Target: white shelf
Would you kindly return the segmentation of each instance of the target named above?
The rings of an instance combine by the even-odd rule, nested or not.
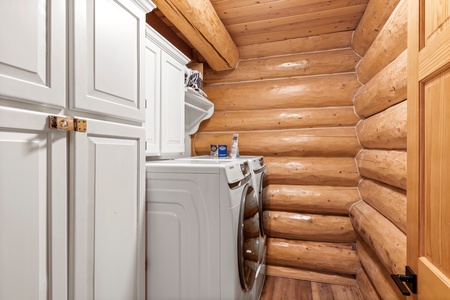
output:
[[[206,98],[198,93],[193,88],[187,87],[185,89],[185,129],[187,134],[192,134],[197,131],[199,126],[202,121],[211,117],[214,111],[214,104]]]

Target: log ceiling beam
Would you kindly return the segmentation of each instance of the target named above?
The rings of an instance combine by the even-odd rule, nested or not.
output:
[[[217,71],[223,70],[234,69],[238,63],[239,57],[239,52],[235,44],[219,18],[214,8],[209,0],[153,0],[159,10],[166,16],[169,21],[173,23],[203,57],[208,63],[211,68]]]

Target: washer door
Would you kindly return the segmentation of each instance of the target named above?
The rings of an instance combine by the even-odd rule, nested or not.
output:
[[[258,266],[259,248],[259,214],[258,209],[254,210],[254,205],[247,205],[250,203],[254,203],[258,201],[256,192],[252,186],[248,184],[246,184],[243,191],[239,216],[237,249],[238,259],[238,266],[240,283],[243,290],[247,292],[251,290],[253,286]],[[255,234],[255,229],[256,231],[256,237]]]
[[[258,195],[258,201],[259,215],[260,223],[259,221],[261,237],[264,237],[265,235],[264,231],[263,210],[263,191],[265,175],[265,173],[267,172],[263,171],[260,176],[259,186]]]

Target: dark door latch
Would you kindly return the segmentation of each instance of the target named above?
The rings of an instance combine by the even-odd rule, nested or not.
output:
[[[397,286],[403,295],[407,296],[411,296],[410,291],[415,294],[417,293],[417,276],[415,272],[408,266],[406,266],[405,269],[405,275],[401,274],[391,274],[391,276]],[[404,281],[406,283],[406,287],[404,283]]]

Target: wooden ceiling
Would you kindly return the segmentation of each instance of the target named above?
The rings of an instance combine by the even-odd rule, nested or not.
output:
[[[369,0],[210,0],[223,23],[237,46],[263,43],[343,31],[354,30],[360,21]],[[157,8],[154,12],[180,37],[189,44],[187,40]]]

